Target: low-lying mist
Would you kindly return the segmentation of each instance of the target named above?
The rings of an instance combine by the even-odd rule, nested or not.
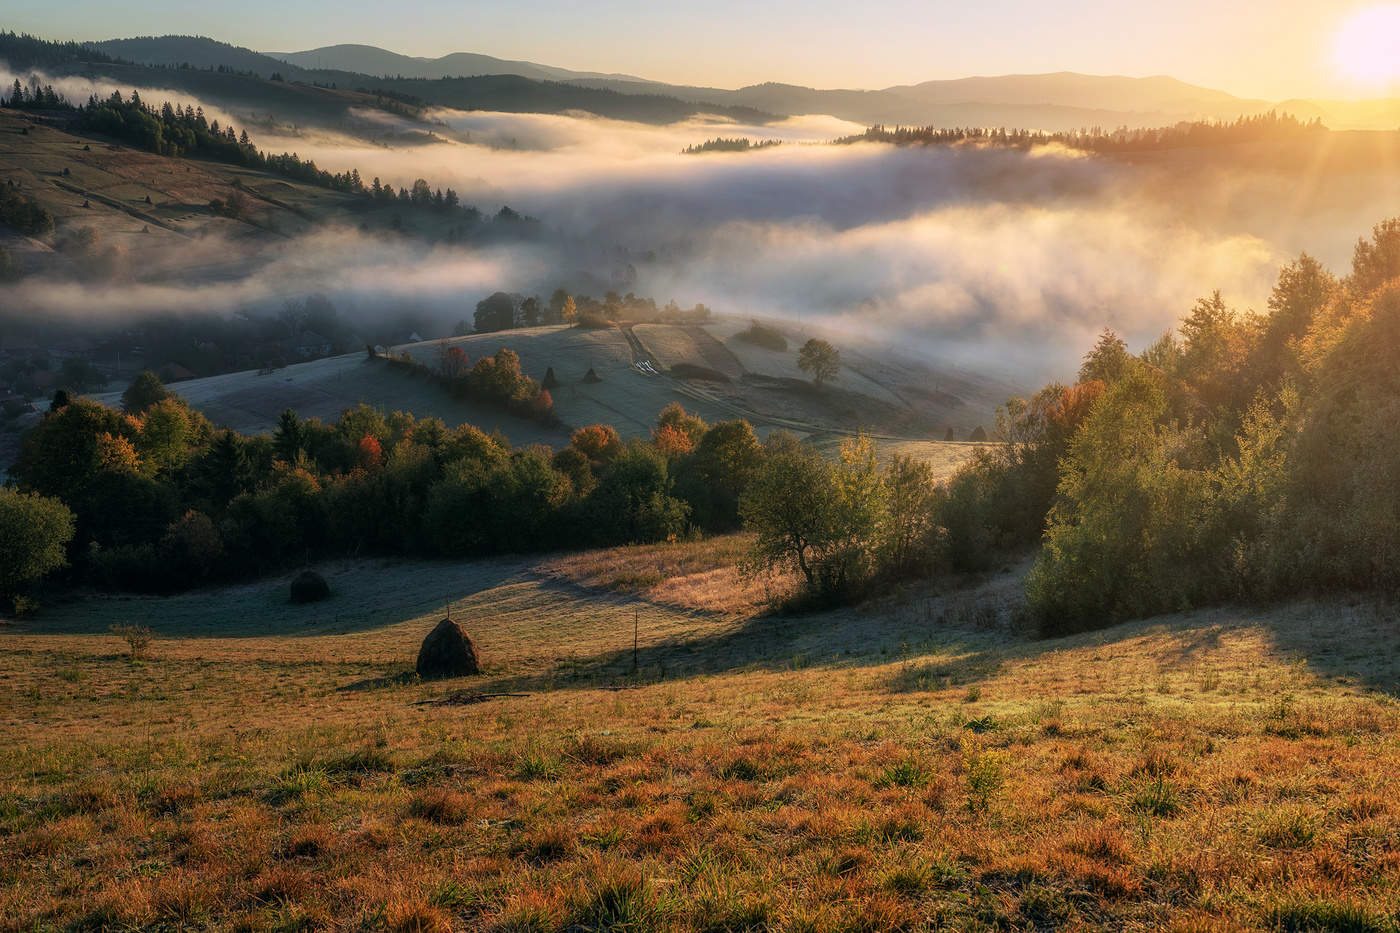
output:
[[[261,132],[254,140],[265,151],[293,151],[334,172],[351,169],[399,187],[421,177],[490,212],[503,204],[542,219],[549,234],[533,242],[469,249],[335,230],[304,237],[220,282],[87,286],[36,278],[5,295],[44,314],[97,308],[119,314],[194,308],[229,310],[315,290],[362,315],[412,302],[449,327],[494,290],[546,295],[557,286],[625,291],[739,314],[790,319],[855,340],[898,347],[1030,385],[1048,377],[1068,378],[1095,331],[1110,325],[1138,346],[1169,329],[1197,298],[1219,288],[1237,307],[1261,306],[1280,265],[1305,250],[1341,269],[1355,240],[1400,200],[1400,179],[1384,168],[1316,178],[1294,169],[1230,168],[1201,153],[1168,152],[1133,161],[1047,148],[1027,152],[966,146],[932,149],[819,143],[861,129],[830,117],[798,117],[761,127],[698,119],[659,128],[583,116],[434,111],[425,125],[383,113],[357,117],[355,132]],[[681,154],[681,148],[717,136],[783,140],[782,146],[744,153]],[[253,114],[223,116],[241,127]],[[393,141],[407,132],[418,134],[410,145]],[[143,99],[158,101],[162,92],[142,89]]]

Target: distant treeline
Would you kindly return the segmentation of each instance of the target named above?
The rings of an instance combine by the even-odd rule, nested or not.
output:
[[[15,68],[50,68],[75,62],[86,62],[110,64],[120,61],[86,44],[71,41],[63,42],[44,40],[28,34],[18,34],[12,31],[0,32],[0,59]]]
[[[708,152],[742,152],[775,147],[781,145],[781,140],[762,140],[755,142],[746,137],[734,138],[721,138],[709,139],[702,143],[689,146],[682,151],[683,154],[698,154]]]
[[[711,318],[711,310],[701,302],[684,310],[673,298],[659,308],[654,298],[637,296],[630,292],[623,295],[610,290],[601,299],[581,294],[574,297],[561,288],[555,290],[547,303],[539,297],[497,292],[478,302],[472,322],[459,321],[455,333],[459,336],[474,332],[481,333],[565,323],[586,327],[606,327],[620,320],[690,324],[705,323]]]
[[[170,157],[194,156],[269,172],[320,187],[402,205],[462,214],[469,225],[481,223],[484,215],[475,207],[462,205],[454,189],[433,189],[424,179],[417,179],[412,188],[384,186],[377,177],[367,186],[356,169],[337,174],[319,168],[313,160],[304,160],[294,153],[270,154],[257,149],[246,132],[208,120],[200,107],[166,103],[159,108],[146,104],[135,91],[128,99],[119,90],[103,100],[91,96],[85,105],[75,106],[48,86],[41,87],[35,80],[27,89],[16,79],[8,97],[0,98],[0,106],[24,110],[60,111],[73,113],[79,129],[115,138],[143,150]],[[506,207],[494,217],[497,222],[521,228],[539,223]]]
[[[1170,127],[1147,129],[1120,128],[1111,132],[1097,127],[1078,131],[1050,132],[997,128],[871,127],[865,133],[841,138],[836,143],[879,142],[900,145],[944,146],[965,143],[1011,148],[1029,149],[1037,146],[1056,145],[1091,152],[1128,152],[1230,145],[1251,142],[1299,139],[1327,132],[1320,118],[1310,122],[1301,121],[1290,114],[1270,113],[1224,122],[1182,122]]]

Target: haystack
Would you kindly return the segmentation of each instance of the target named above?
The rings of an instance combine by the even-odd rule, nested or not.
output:
[[[547,390],[556,388],[559,384],[558,380],[552,367],[548,367],[542,383],[542,387]]]
[[[602,380],[596,373],[594,369],[591,366],[583,378],[583,383],[600,383]]]
[[[305,570],[292,581],[290,592],[292,603],[308,603],[327,599],[331,594],[328,583],[322,576],[312,570]]]
[[[474,675],[480,673],[480,658],[475,645],[458,623],[449,618],[443,618],[423,641],[416,663],[417,674],[424,679],[433,679]]]

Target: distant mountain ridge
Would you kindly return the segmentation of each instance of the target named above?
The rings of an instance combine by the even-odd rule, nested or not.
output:
[[[466,52],[453,53],[434,59],[404,55],[373,46],[354,44],[340,44],[311,50],[287,53],[269,52],[266,56],[306,69],[347,71],[376,76],[396,76],[431,79],[509,74],[540,80],[562,81],[583,80],[607,80],[649,85],[657,84],[631,75],[583,72],[529,62],[506,60],[483,54]]]
[[[654,120],[675,119],[689,111],[712,109],[737,119],[761,122],[773,117],[820,113],[863,125],[999,126],[1058,131],[1086,128],[1147,127],[1199,120],[1231,120],[1277,109],[1307,120],[1318,118],[1334,129],[1394,129],[1400,126],[1400,100],[1332,101],[1298,99],[1281,102],[1242,98],[1168,77],[1098,76],[1067,72],[935,80],[874,90],[814,88],[771,82],[734,89],[666,84],[634,76],[585,72],[467,52],[452,53],[435,59],[407,56],[370,45],[344,44],[291,53],[262,53],[201,37],[169,36],[109,40],[89,44],[112,56],[144,64],[206,68],[222,66],[266,78],[277,72],[289,80],[380,87],[444,106],[548,112],[567,105],[612,116],[628,112],[617,98],[589,99],[584,89],[638,98],[637,105]],[[524,81],[547,82],[555,89],[537,88],[534,97],[560,103],[544,106],[532,101]],[[503,86],[504,76],[516,76],[523,81]]]
[[[372,46],[347,44],[291,53],[265,53],[270,57],[302,68],[323,68],[429,79],[476,75],[505,74],[570,83],[628,94],[661,94],[700,104],[747,107],[776,115],[825,114],[867,125],[878,124],[1015,126],[1056,131],[1092,126],[1136,128],[1196,120],[1230,120],[1280,109],[1306,120],[1318,118],[1338,129],[1363,127],[1390,128],[1400,125],[1400,101],[1319,101],[1300,99],[1281,102],[1244,98],[1163,75],[1146,77],[1101,76],[1067,72],[943,79],[877,89],[824,89],[770,82],[735,89],[667,84],[631,75],[606,75],[464,52],[433,58],[411,57]]]

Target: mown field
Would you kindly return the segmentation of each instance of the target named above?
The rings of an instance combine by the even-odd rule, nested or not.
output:
[[[1364,601],[1198,612],[1045,642],[1014,629],[1019,567],[951,589],[915,588],[851,610],[804,617],[762,616],[762,599],[729,575],[742,538],[591,554],[475,563],[347,562],[323,567],[337,595],[316,607],[287,606],[284,579],[166,599],[74,598],[0,633],[0,929],[479,930],[1396,930],[1400,900],[1400,667],[1394,610]],[[487,672],[470,680],[421,684],[410,673],[419,639],[448,608],[478,640]],[[157,638],[136,661],[109,624],[147,623]],[[443,703],[458,691],[509,695],[461,705]]]

